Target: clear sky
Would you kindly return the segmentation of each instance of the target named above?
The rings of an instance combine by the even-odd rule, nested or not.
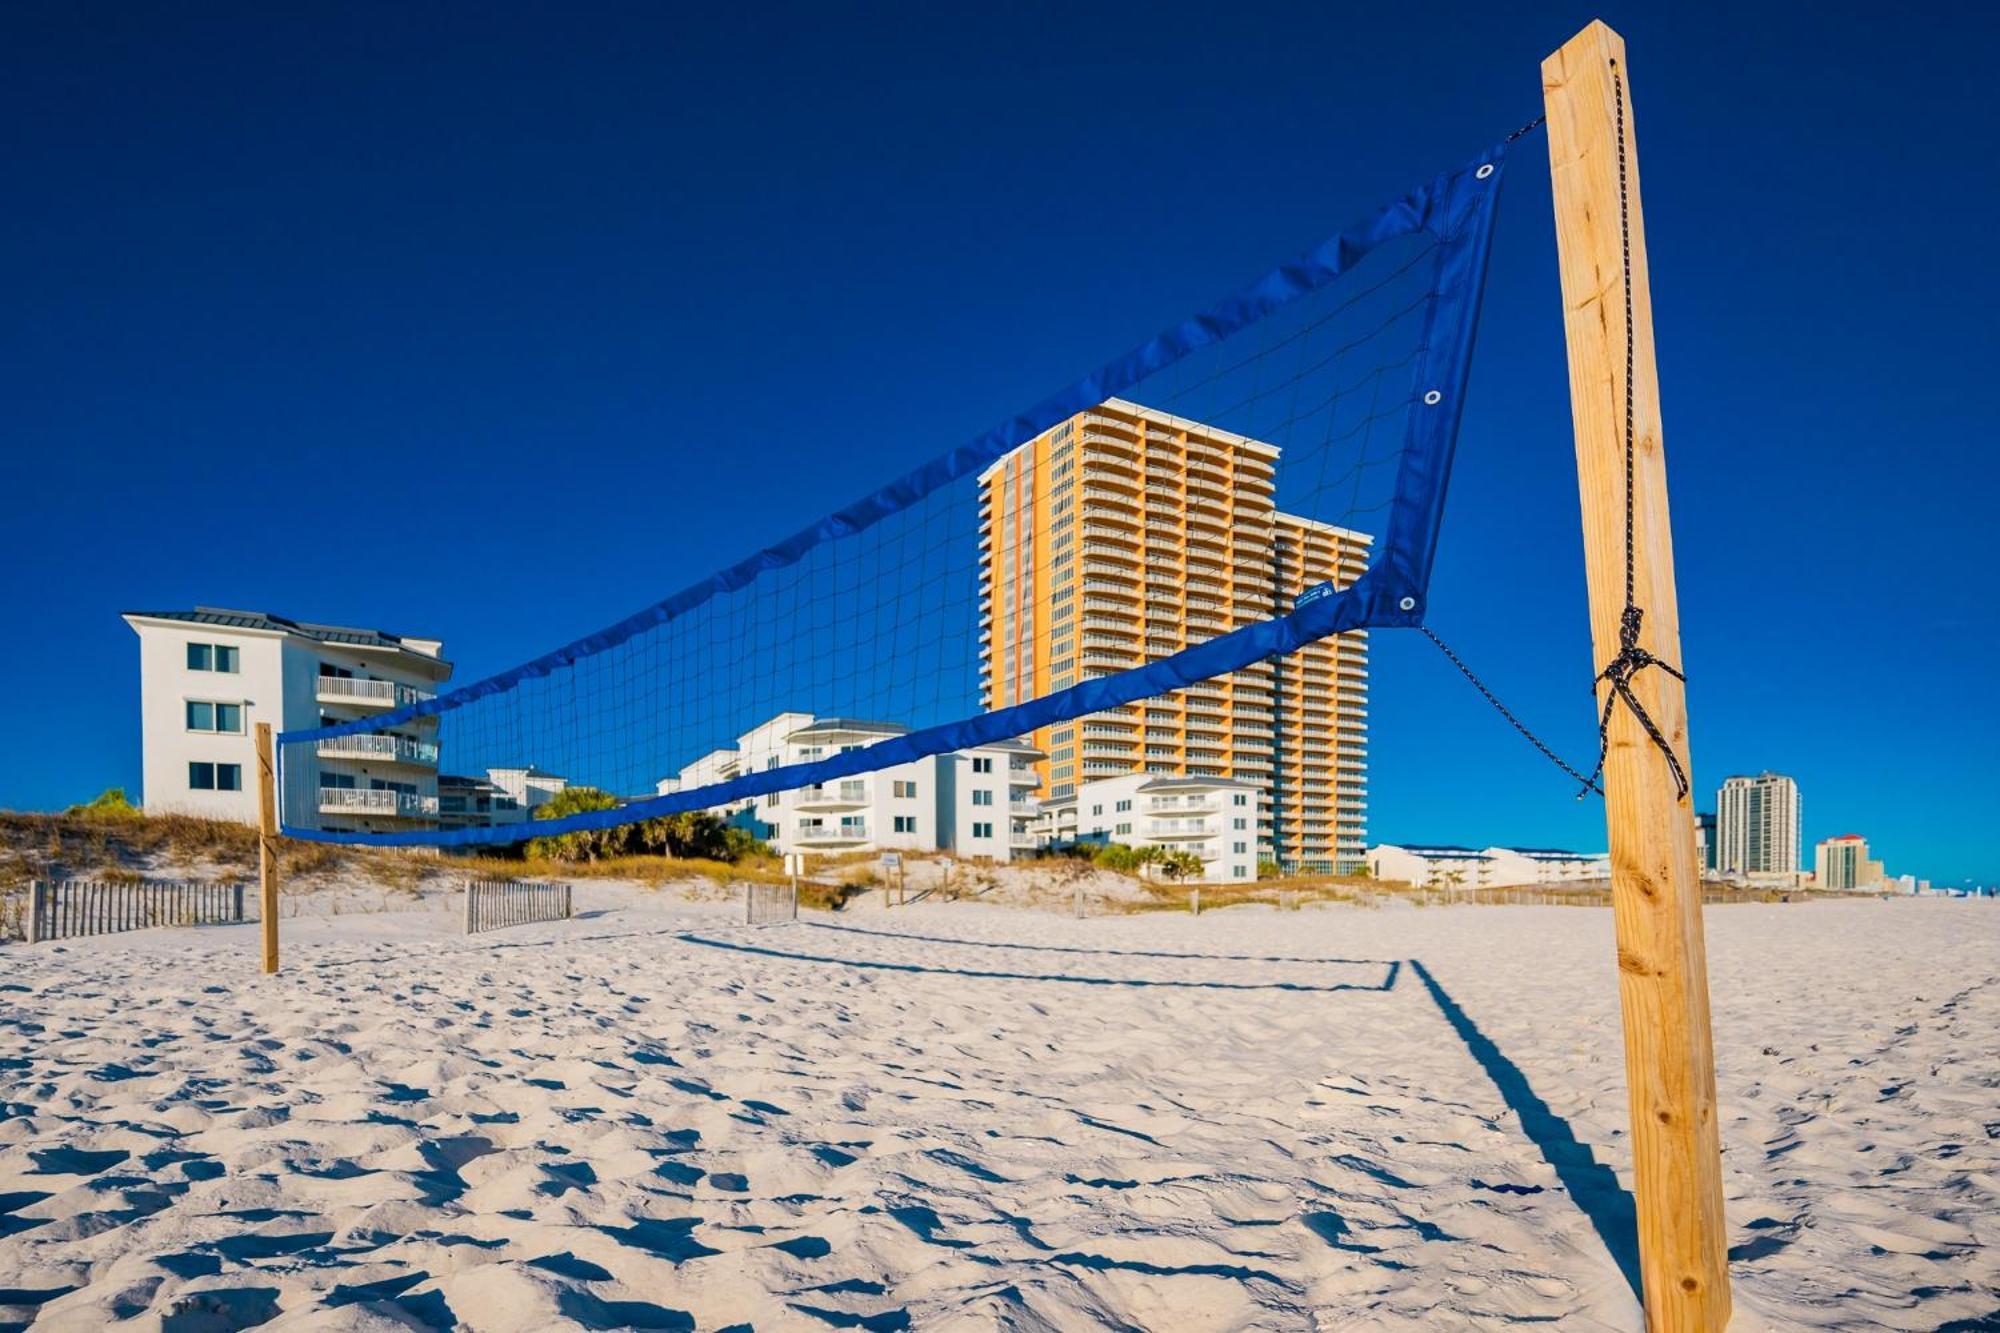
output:
[[[10,709],[0,806],[44,809],[139,780],[136,640],[117,612],[211,603],[443,637],[463,680],[511,665],[654,600],[974,433],[1536,115],[1539,59],[1599,11],[1629,40],[1652,264],[1698,788],[1769,767],[1800,780],[1807,839],[1861,831],[1895,872],[2000,882],[2000,680],[1994,575],[1996,272],[1988,243],[2000,202],[1982,71],[1993,67],[1995,20],[1984,6],[1343,6],[1139,6],[318,6],[11,5],[0,19],[0,118],[8,126],[0,263],[9,318],[0,323],[0,592],[18,635],[0,670]],[[1571,757],[1594,745],[1573,467],[1543,138],[1514,159],[1432,603],[1432,623]],[[1517,740],[1420,637],[1376,635],[1371,838],[1603,846],[1602,814]]]

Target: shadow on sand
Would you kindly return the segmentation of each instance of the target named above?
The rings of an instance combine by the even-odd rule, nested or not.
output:
[[[1411,959],[1408,966],[1520,1120],[1525,1131],[1598,1234],[1635,1294],[1642,1293],[1634,1200],[1609,1167],[1597,1161],[1591,1148],[1577,1139],[1568,1122],[1558,1115],[1536,1094],[1522,1071],[1489,1039],[1420,961]]]
[[[1334,982],[1323,984],[1284,982],[1230,982],[1055,974],[989,969],[954,968],[939,965],[859,959],[812,953],[682,932],[678,938],[693,945],[781,959],[863,969],[927,975],[945,975],[981,979],[1035,981],[1108,987],[1165,988],[1255,992],[1270,991],[1317,993],[1351,992],[1386,992],[1394,988],[1401,965],[1398,961],[1354,960],[1349,964],[1383,968],[1380,982]],[[951,944],[980,943],[975,941],[939,940]],[[1189,959],[1196,955],[1160,955],[1164,957]],[[874,935],[878,932],[849,932]]]
[[[813,921],[800,921],[801,925],[810,929],[880,938],[1018,951],[1178,960],[1261,962],[1335,966],[1340,965],[1383,966],[1380,960],[1322,957],[1249,955],[1100,948],[992,941],[871,929]]]

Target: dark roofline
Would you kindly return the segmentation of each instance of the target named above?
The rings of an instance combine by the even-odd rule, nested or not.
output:
[[[193,611],[127,611],[120,614],[130,617],[212,625],[220,627],[294,634],[320,642],[350,646],[384,648],[406,653],[448,667],[450,663],[435,654],[410,646],[402,636],[374,629],[301,622],[265,612],[198,606]]]

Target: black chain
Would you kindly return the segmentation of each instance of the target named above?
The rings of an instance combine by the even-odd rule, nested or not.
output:
[[[1584,791],[1579,793],[1579,800],[1586,792],[1595,791],[1602,794],[1594,775],[1587,777],[1558,756],[1551,748],[1513,714],[1506,706],[1447,644],[1429,626],[1420,626],[1422,631],[1510,724],[1542,754],[1566,774],[1583,785]]]
[[[1510,144],[1520,139],[1545,123],[1546,115],[1539,115],[1507,136],[1504,142]]]
[[[1621,75],[1614,62],[1612,73],[1615,95],[1623,290],[1625,316],[1624,447],[1625,513],[1625,600],[1620,622],[1620,651],[1592,682],[1610,684],[1599,719],[1600,750],[1597,763],[1584,789],[1595,790],[1608,758],[1610,718],[1621,699],[1665,757],[1676,784],[1678,798],[1686,798],[1690,789],[1689,779],[1671,743],[1638,700],[1631,687],[1632,678],[1643,669],[1656,666],[1684,683],[1683,673],[1642,647],[1639,642],[1644,612],[1637,604],[1635,584],[1635,466],[1636,444],[1634,293],[1632,267],[1625,101]]]

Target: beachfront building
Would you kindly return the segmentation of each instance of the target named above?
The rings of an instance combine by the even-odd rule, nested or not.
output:
[[[1754,776],[1727,777],[1718,795],[1716,866],[1721,873],[1749,876],[1796,877],[1800,870],[1800,803],[1796,782],[1785,776],[1767,772]]]
[[[1368,864],[1372,877],[1434,888],[1520,887],[1607,881],[1610,873],[1608,853],[1588,853],[1562,849],[1492,846],[1480,849],[1448,844],[1381,844],[1369,850]]]
[[[1072,795],[1045,800],[1043,828],[1049,844],[1059,846],[1080,842],[1118,843],[1135,849],[1152,848],[1193,853],[1202,862],[1202,873],[1189,881],[1230,882],[1256,879],[1259,857],[1258,839],[1264,790],[1261,784],[1220,777],[1172,777],[1136,773],[1086,782]]]
[[[1696,863],[1701,873],[1706,875],[1716,872],[1717,840],[1716,816],[1709,812],[1697,812],[1694,817],[1697,850]]]
[[[1883,863],[1869,858],[1868,844],[1861,835],[1849,833],[1825,840],[1816,845],[1814,879],[1816,886],[1822,889],[1844,891],[1873,888],[1882,884],[1887,878]]]
[[[262,612],[196,606],[193,610],[124,613],[140,640],[143,801],[149,810],[257,823],[254,724],[267,721],[280,732],[380,716],[393,708],[430,698],[451,673],[439,641],[369,629],[296,621]],[[437,723],[424,717],[382,734],[358,734],[287,749],[281,760],[282,806],[289,820],[340,831],[383,831],[436,826],[439,815]]]
[[[1491,856],[1482,850],[1453,844],[1382,844],[1367,850],[1368,872],[1373,879],[1404,882],[1423,888],[1464,889],[1484,887],[1496,881],[1489,879]]]
[[[751,830],[781,851],[834,853],[880,851],[941,852],[1002,862],[1036,849],[1039,805],[1034,796],[1040,753],[1019,741],[1006,741],[921,759],[826,783],[741,799],[709,808],[718,816]],[[907,726],[788,711],[742,734],[736,746],[708,752],[656,786],[659,794],[691,791],[749,774],[821,760],[907,733]]]
[[[988,708],[1001,708],[1149,662],[1290,609],[1310,589],[1347,587],[1365,571],[1372,537],[1277,511],[1277,446],[1114,398],[1073,417],[1006,455],[982,474],[982,694]],[[1258,853],[1291,869],[1350,871],[1365,855],[1367,634],[1353,631],[1180,691],[1039,729],[1032,737],[1045,799],[1066,801],[1094,781],[1130,775],[1163,778],[1225,778],[1260,788]]]
[[[438,780],[440,826],[449,828],[498,826],[519,823],[534,818],[534,811],[568,786],[566,779],[532,766],[487,769],[484,776],[440,774]]]

